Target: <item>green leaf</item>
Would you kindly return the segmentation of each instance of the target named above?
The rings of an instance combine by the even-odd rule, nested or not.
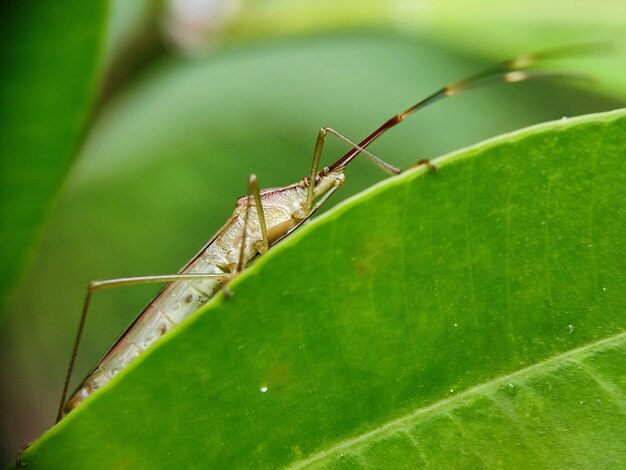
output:
[[[440,170],[436,175],[420,169],[386,181],[326,214],[270,251],[232,283],[233,298],[218,297],[159,343],[46,434],[24,454],[30,468],[140,467],[263,468],[320,466],[340,468],[522,466],[604,468],[618,467],[624,460],[626,412],[626,345],[623,276],[625,270],[626,186],[626,110],[544,124],[486,142],[439,160]]]
[[[0,307],[4,303],[28,259],[42,225],[80,143],[81,135],[95,90],[95,80],[104,41],[104,29],[107,12],[107,1],[84,2],[73,0],[56,2],[28,2],[10,1],[3,5],[0,26],[4,43],[0,51],[0,66],[4,72],[0,78],[0,145],[3,155],[0,161],[0,219],[3,223],[0,239],[3,254],[0,266]]]
[[[230,214],[236,197],[244,193],[249,172],[256,172],[263,187],[281,186],[298,180],[307,173],[317,128],[328,124],[353,139],[361,139],[386,119],[449,81],[486,68],[489,64],[468,60],[436,47],[397,36],[373,34],[366,36],[335,36],[275,43],[228,50],[196,61],[166,60],[143,74],[136,84],[101,110],[60,196],[27,274],[10,303],[0,367],[6,369],[5,396],[0,412],[12,425],[6,430],[5,456],[42,433],[52,424],[87,282],[94,280],[132,275],[173,273],[205,243]],[[371,147],[372,151],[401,168],[408,168],[416,159],[441,155],[495,135],[552,119],[617,108],[620,104],[570,90],[561,81],[498,86],[453,97],[411,117]],[[96,294],[78,360],[75,381],[83,377],[161,286],[151,285],[111,290]],[[357,161],[349,171],[349,182],[328,202],[323,210],[386,177],[368,161]],[[338,139],[329,138],[322,158],[327,165],[347,149]]]

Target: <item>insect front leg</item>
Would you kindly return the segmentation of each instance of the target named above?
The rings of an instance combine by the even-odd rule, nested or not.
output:
[[[396,175],[402,173],[402,170],[397,168],[383,160],[348,138],[331,127],[322,127],[319,131],[317,136],[309,179],[310,183],[308,188],[307,199],[307,203],[306,207],[310,209],[312,208],[314,193],[314,182],[318,172],[323,148],[327,134],[329,133],[335,136],[352,148],[352,149],[362,153],[365,157],[377,166],[387,172]]]
[[[433,172],[437,172],[439,168],[438,166],[437,166],[428,159],[421,159],[419,160],[413,164],[412,164],[410,168],[415,168],[422,165],[426,165]]]

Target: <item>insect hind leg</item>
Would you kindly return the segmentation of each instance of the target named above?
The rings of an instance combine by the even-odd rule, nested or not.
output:
[[[84,301],[76,337],[73,346],[64,383],[59,407],[56,419],[57,424],[63,418],[68,391],[84,329],[93,293],[98,290],[117,287],[140,284],[159,283],[187,280],[224,278],[228,275],[222,274],[209,274],[192,273],[188,274],[159,275],[130,277],[97,281],[93,281],[87,286],[87,290]]]

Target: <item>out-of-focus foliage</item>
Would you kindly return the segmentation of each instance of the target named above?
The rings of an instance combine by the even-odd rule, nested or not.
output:
[[[6,340],[1,347],[3,383],[0,395],[4,455],[8,456],[23,442],[40,435],[52,421],[86,283],[94,279],[176,271],[227,218],[251,171],[258,174],[263,187],[287,184],[307,174],[317,128],[327,124],[357,140],[386,119],[445,83],[489,66],[492,62],[524,51],[612,38],[590,32],[606,31],[612,37],[618,29],[588,26],[608,23],[600,14],[607,9],[597,2],[596,15],[589,14],[579,30],[569,18],[548,23],[539,20],[549,5],[531,5],[525,18],[513,13],[507,19],[516,32],[492,39],[507,11],[501,4],[477,19],[451,2],[439,2],[424,10],[406,9],[407,2],[335,3],[299,1],[240,2],[235,13],[223,10],[204,47],[192,50],[163,37],[168,20],[163,2],[115,0],[110,14],[100,97],[79,161],[71,170],[39,244],[27,247],[36,254],[8,308]],[[619,102],[605,96],[610,90],[621,92],[624,61],[619,55],[569,61],[561,66],[598,74],[600,87],[573,90],[564,82],[494,87],[455,98],[419,113],[371,148],[397,166],[406,166],[418,159],[435,156],[501,133],[544,120],[615,108]],[[97,294],[79,361],[78,376],[92,366],[158,288],[144,286]],[[385,176],[365,163],[356,162],[341,193],[345,196],[365,188]],[[80,90],[76,75],[60,67],[51,75],[65,78],[66,92]],[[87,29],[85,17],[64,14],[65,31]],[[39,22],[38,31],[51,43],[62,34],[52,34],[54,21]],[[56,47],[67,58],[86,47],[84,40]],[[324,158],[327,163],[346,150],[341,143],[330,141]],[[29,82],[34,90],[47,90],[48,75],[32,75]],[[31,184],[18,189],[38,192],[37,170],[24,175]],[[45,118],[46,132],[51,132],[67,114],[59,113],[55,119]],[[10,110],[3,105],[3,127]],[[39,145],[26,139],[15,145]],[[20,205],[11,205],[11,211],[22,213]],[[3,288],[15,279],[4,279]],[[602,89],[604,98],[592,93]],[[36,228],[41,218],[31,221]]]
[[[575,57],[564,66],[588,74],[597,81],[597,88],[609,95],[626,96],[626,81],[622,79],[626,74],[626,36],[624,32],[626,25],[626,3],[619,0],[610,0],[598,2],[585,2],[562,0],[547,2],[540,0],[521,2],[486,2],[479,0],[464,1],[456,0],[443,2],[433,2],[433,34],[444,43],[456,49],[496,59],[509,55],[511,50],[524,51],[542,50],[547,45],[565,46],[570,45],[595,45],[604,50],[597,58],[585,60],[584,56]],[[468,15],[472,16],[472,21],[465,21]]]
[[[561,0],[550,1],[532,0],[523,2],[471,0],[419,1],[393,0],[349,0],[338,3],[332,0],[306,0],[297,2],[282,0],[262,2],[242,0],[242,15],[230,26],[238,37],[303,34],[302,32],[322,29],[335,29],[340,26],[358,27],[363,25],[385,27],[392,25],[406,34],[420,38],[428,37],[455,49],[495,60],[505,58],[513,53],[541,50],[550,46],[591,43],[604,44],[622,56],[621,60],[615,60],[615,55],[608,54],[603,60],[592,63],[577,58],[578,68],[599,78],[599,88],[610,94],[626,95],[626,61],[622,57],[626,50],[625,20],[626,16],[626,3],[620,0],[604,0],[596,2]]]
[[[0,217],[3,226],[0,232],[0,310],[2,314],[6,297],[26,263],[42,224],[75,155],[88,117],[88,111],[96,90],[98,68],[105,38],[104,29],[107,12],[106,1],[83,2],[74,0],[64,0],[57,2],[24,2],[9,0],[0,8],[0,32],[3,44],[0,50],[0,133]],[[68,11],[81,21],[68,21]]]
[[[441,168],[435,176],[420,170],[395,178],[354,199],[269,252],[230,286],[232,298],[219,297],[144,355],[26,451],[25,460],[31,468],[268,468],[444,468],[509,466],[611,468],[626,460],[625,416],[620,412],[624,398],[626,369],[626,291],[621,288],[626,267],[626,245],[620,237],[626,225],[626,142],[626,110],[539,126],[492,141],[436,162]]]

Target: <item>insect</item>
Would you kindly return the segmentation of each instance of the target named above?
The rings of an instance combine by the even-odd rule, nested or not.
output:
[[[571,77],[572,74],[539,71],[530,68],[539,60],[555,57],[564,53],[561,49],[540,53],[523,55],[501,63],[494,67],[445,86],[402,112],[389,119],[360,142],[356,143],[330,127],[321,128],[318,133],[309,174],[298,182],[284,187],[260,190],[256,176],[251,175],[248,184],[248,194],[238,199],[234,213],[225,224],[193,258],[176,274],[122,278],[92,282],[88,287],[66,376],[57,417],[57,422],[94,392],[107,384],[113,377],[159,338],[186,319],[220,291],[229,296],[228,284],[230,280],[282,239],[288,236],[310,217],[344,182],[346,168],[359,154],[390,174],[397,175],[402,171],[373,154],[366,149],[373,141],[416,111],[445,97],[454,95],[474,87],[498,81],[512,83],[536,78],[559,77]],[[164,287],[140,314],[68,400],[67,395],[92,295],[96,290],[142,283],[167,283]],[[330,166],[319,168],[325,140],[328,135],[333,135],[349,146],[350,150]],[[435,167],[429,160],[420,160],[414,166],[427,165],[435,171]]]

